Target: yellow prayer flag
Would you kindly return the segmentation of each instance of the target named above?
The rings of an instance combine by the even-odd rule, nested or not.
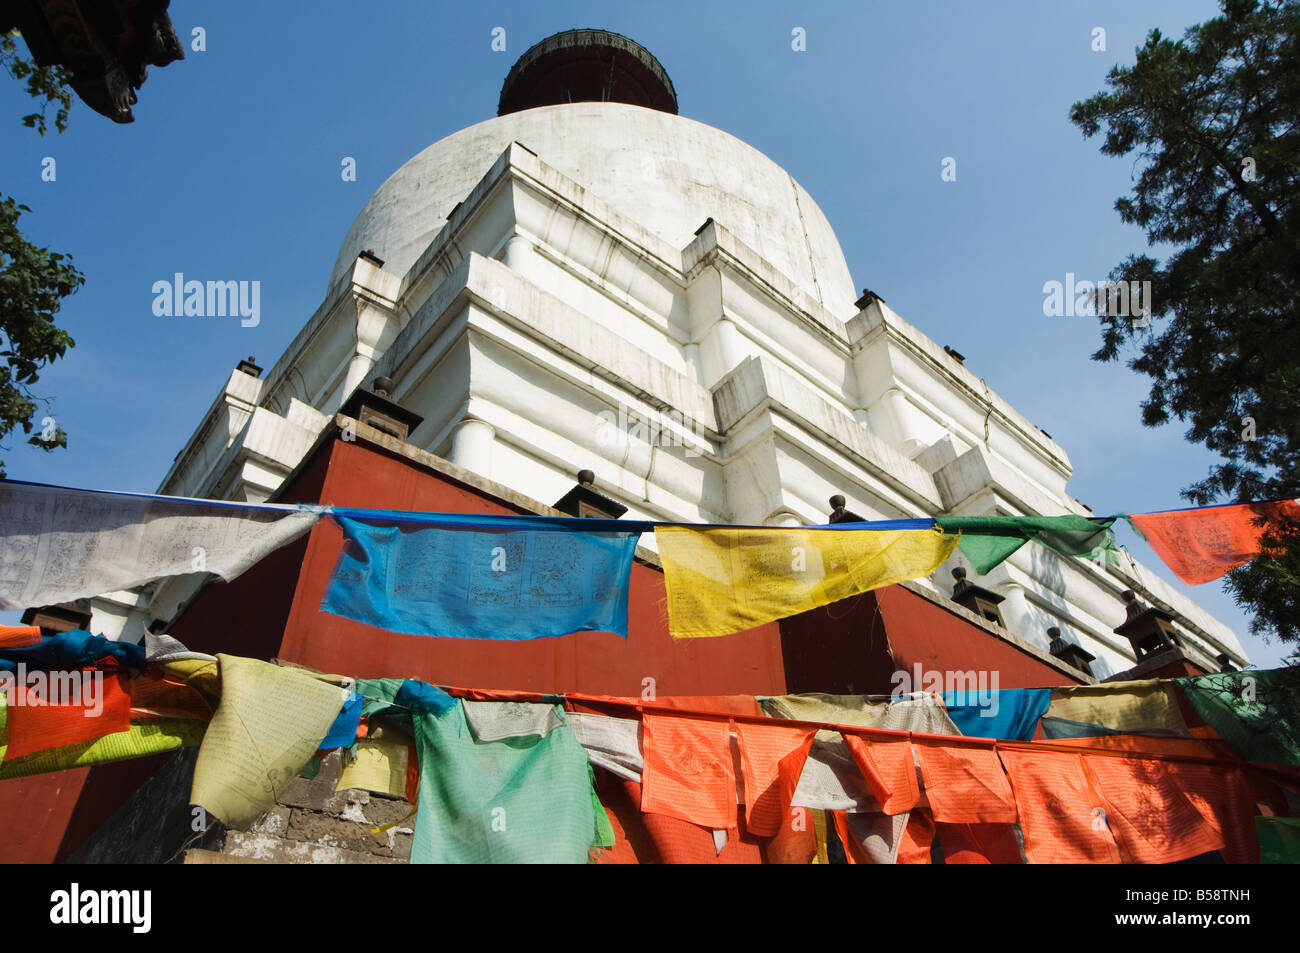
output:
[[[1165,731],[1187,731],[1187,725],[1181,713],[1171,681],[1148,679],[1092,685],[1072,686],[1053,689],[1046,716],[1100,726],[1122,732]]]
[[[165,674],[174,679],[178,679],[188,686],[197,690],[214,706],[218,703],[221,695],[220,673],[218,663],[209,659],[176,659],[159,664],[158,668]]]
[[[317,679],[304,672],[252,659],[220,655],[221,699],[200,748],[192,784],[191,803],[202,807],[229,827],[242,828],[271,807],[318,748],[348,696],[348,691]]]
[[[959,541],[935,529],[903,530],[867,530],[656,527],[656,538],[665,579],[670,631],[675,638],[708,637],[735,633],[864,592],[930,574],[948,558]]]
[[[343,766],[335,790],[358,789],[405,798],[408,760],[408,745],[389,740],[365,738],[357,742],[356,758]]]

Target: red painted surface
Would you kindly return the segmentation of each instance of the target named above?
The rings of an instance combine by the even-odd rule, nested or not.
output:
[[[870,592],[781,620],[784,661],[789,692],[822,692],[836,694],[888,694],[891,690],[891,677],[896,668],[875,592]]]
[[[82,768],[22,778],[0,781],[0,863],[54,863],[58,857],[65,833],[91,769]]]
[[[918,661],[924,671],[968,671],[998,673],[997,689],[1051,687],[1082,683],[1058,669],[971,624],[961,617],[900,586],[891,586],[876,593],[895,663],[900,671],[912,671]]]

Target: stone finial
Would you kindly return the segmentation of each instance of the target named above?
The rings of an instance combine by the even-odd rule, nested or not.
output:
[[[553,507],[568,515],[573,517],[619,519],[627,510],[627,506],[606,496],[594,489],[595,475],[591,469],[581,469],[577,475],[577,483]]]
[[[839,493],[830,498],[829,502],[832,508],[832,512],[829,516],[828,523],[865,522],[864,518],[858,514],[846,508],[846,498]]]
[[[860,311],[864,309],[874,302],[878,301],[884,304],[884,299],[874,292],[869,289],[864,288],[862,296],[855,302],[855,306]]]
[[[1148,606],[1141,602],[1134,591],[1130,589],[1123,591],[1121,595],[1126,603],[1126,619],[1114,632],[1128,639],[1133,650],[1135,659],[1140,662],[1146,657],[1181,645],[1172,615],[1160,609]]]
[[[358,386],[343,404],[338,412],[368,425],[401,441],[405,442],[411,432],[423,422],[423,417],[410,411],[393,401],[390,396],[394,385],[390,378],[378,377],[372,382],[373,390],[368,390],[363,386]]]
[[[1126,621],[1130,621],[1140,615],[1146,608],[1139,600],[1134,590],[1130,589],[1126,589],[1121,593],[1121,597],[1126,604]]]
[[[1090,664],[1096,657],[1079,646],[1064,639],[1061,634],[1059,627],[1053,626],[1046,629],[1050,640],[1049,647],[1049,653],[1075,668],[1087,674],[1092,675]]]
[[[955,581],[952,593],[952,599],[961,603],[969,590],[976,587],[966,578],[967,572],[965,568],[961,566],[956,566],[952,568],[951,573]],[[974,611],[980,611],[972,606],[967,606]]]

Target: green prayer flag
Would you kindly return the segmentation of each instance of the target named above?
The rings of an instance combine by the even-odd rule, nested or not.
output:
[[[595,818],[595,837],[593,847],[608,848],[615,846],[615,834],[613,828],[596,792],[594,771],[588,760],[588,770],[592,801]]]
[[[411,857],[411,863],[586,863],[589,850],[600,841],[587,756],[560,710],[561,723],[546,734],[511,737],[497,741],[477,742],[468,723],[460,700],[441,713],[423,711],[412,713],[420,771],[418,807]]]
[[[358,679],[355,686],[355,690],[364,697],[362,712],[363,717],[369,717],[388,708],[394,701],[403,684],[404,679],[394,678],[381,678],[379,679]]]
[[[199,745],[202,741],[206,727],[206,723],[187,719],[160,719],[133,723],[129,730],[112,733],[97,739],[53,748],[6,760],[0,766],[0,780],[122,761]]]
[[[1077,515],[1044,517],[994,516],[959,517],[938,517],[935,522],[943,532],[950,535],[961,534],[959,548],[970,561],[979,575],[986,574],[1032,539],[1062,555],[1109,559],[1114,562],[1115,545],[1110,526],[1119,517],[1089,518]]]
[[[1255,822],[1261,850],[1261,864],[1300,864],[1300,818],[1271,817],[1257,816]]]
[[[1300,765],[1300,667],[1273,670],[1231,672],[1179,678],[1175,681],[1196,713],[1244,758],[1252,762]]]

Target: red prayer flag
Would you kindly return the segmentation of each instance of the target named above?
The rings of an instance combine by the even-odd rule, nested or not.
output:
[[[1300,506],[1290,500],[1266,503],[1250,503],[1157,513],[1129,515],[1129,519],[1148,541],[1156,553],[1179,578],[1189,584],[1198,584],[1210,581],[1254,559],[1260,553],[1260,538],[1265,528],[1252,523],[1258,517],[1300,519]]]

